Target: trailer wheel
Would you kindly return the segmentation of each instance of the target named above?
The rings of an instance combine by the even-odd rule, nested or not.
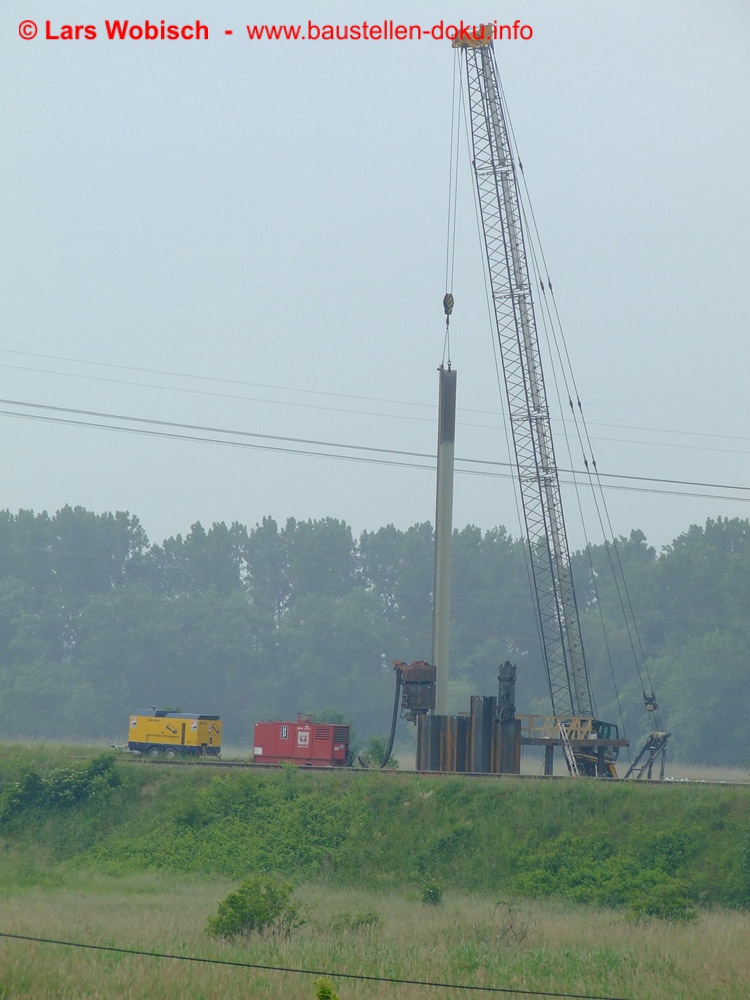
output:
[[[174,750],[167,750],[165,753],[165,757],[169,758],[173,758],[177,755],[176,754]]]
[[[159,755],[159,750],[155,747],[151,748],[148,752],[149,757],[158,757]]]

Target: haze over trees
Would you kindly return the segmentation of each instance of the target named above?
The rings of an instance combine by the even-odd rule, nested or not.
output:
[[[100,514],[66,506],[55,514],[0,511],[0,700],[7,737],[104,739],[124,743],[129,713],[165,704],[223,717],[226,742],[249,745],[254,721],[338,708],[363,736],[381,734],[388,729],[393,686],[392,661],[430,658],[433,534],[429,522],[402,530],[389,525],[354,538],[348,524],[331,518],[278,524],[270,516],[251,529],[239,524],[193,525],[189,533],[151,545],[136,516],[121,512]],[[637,529],[610,548],[601,545],[573,555],[574,574],[598,716],[624,724],[634,741],[652,725],[643,709],[642,688],[653,684],[677,756],[697,763],[748,766],[745,731],[750,708],[747,647],[750,600],[750,521],[720,518],[689,528],[658,554]],[[508,658],[518,665],[517,709],[522,713],[550,711],[522,542],[501,527],[488,531],[469,526],[454,532],[451,711],[467,710],[470,693],[495,693],[497,664]],[[643,650],[646,669],[639,678],[632,647]],[[624,568],[627,593],[612,572],[619,560]]]

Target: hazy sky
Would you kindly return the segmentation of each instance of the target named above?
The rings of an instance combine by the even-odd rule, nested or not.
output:
[[[0,12],[2,307],[0,398],[4,455],[0,507],[56,510],[65,503],[138,514],[152,541],[214,521],[339,517],[359,530],[434,518],[434,475],[428,470],[80,427],[63,419],[273,446],[274,441],[241,434],[285,436],[276,446],[430,465],[430,460],[358,451],[361,446],[435,454],[436,369],[442,354],[453,52],[446,41],[250,42],[244,25],[255,23],[467,22],[520,20],[533,28],[532,40],[497,43],[497,57],[600,471],[728,485],[731,499],[701,499],[644,492],[607,493],[615,532],[641,527],[657,547],[705,517],[750,515],[749,308],[750,7],[744,0],[518,1],[514,4],[410,2],[243,3],[224,0],[5,1]],[[465,146],[460,171],[451,355],[458,374],[457,456],[507,461]],[[519,529],[513,495],[505,478],[456,476],[455,523]],[[104,18],[208,24],[209,41],[107,41]],[[53,13],[52,34],[66,23],[96,25],[97,40],[46,40],[44,21]],[[46,410],[41,405],[222,429],[210,432]],[[19,23],[30,18],[40,26],[35,40],[19,38]],[[570,532],[575,546],[583,539],[569,499]],[[299,439],[357,447],[314,448]]]

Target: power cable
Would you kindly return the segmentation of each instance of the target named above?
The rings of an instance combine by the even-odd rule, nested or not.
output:
[[[230,394],[175,386],[169,386],[38,368],[21,365],[0,364],[0,368],[141,388],[208,396],[216,398],[305,408],[333,412],[355,413],[360,415],[434,423],[434,418],[310,404],[297,403],[287,400]],[[408,400],[347,394],[293,387],[255,383],[239,380],[141,368],[53,356],[14,351],[12,353],[82,364],[155,374],[162,374],[174,377],[268,389],[369,402],[415,407],[434,410],[434,404]],[[606,427],[650,433],[658,433],[715,439],[746,441],[750,439],[742,436],[598,422],[589,422],[590,427]],[[623,438],[596,437],[592,440],[645,446],[741,455],[748,453],[746,449],[717,448],[656,441],[646,441]],[[496,416],[496,411],[459,406],[459,412]],[[460,421],[460,426],[495,430],[494,426]],[[563,424],[576,422],[554,417],[554,422]],[[0,352],[9,350],[0,348]]]
[[[387,419],[406,420],[433,424],[435,418],[341,407],[329,406],[253,396],[247,396],[174,386],[159,385],[78,373],[68,373],[25,366],[0,364],[0,368],[4,368],[132,387],[204,396],[225,400],[231,400],[317,410],[336,413],[351,413],[361,416],[370,416]],[[735,449],[720,449],[697,446],[604,437],[595,440],[655,447],[706,451],[714,453],[741,454],[746,453]],[[429,406],[431,404],[410,404],[406,401],[375,399],[368,397],[344,397],[401,405]],[[493,430],[498,429],[490,425],[459,421],[460,427]],[[446,316],[446,332],[443,356],[443,362],[450,359],[448,325],[448,316]],[[476,412],[496,416],[492,411],[480,411],[466,410],[463,412]]]
[[[384,418],[434,423],[432,418],[331,406],[324,406],[316,404],[233,394],[221,392],[215,392],[205,389],[196,389],[177,386],[155,385],[93,375],[86,375],[78,373],[64,373],[24,366],[0,365],[1,367],[44,374],[59,375],[69,378],[142,388],[155,389],[167,392],[173,392],[212,397],[225,400],[233,400],[318,410],[337,413],[353,413],[363,416],[374,416]],[[376,402],[397,402],[386,400],[372,400]],[[367,399],[367,397],[346,397]],[[467,425],[481,427],[486,425]]]
[[[331,447],[415,458],[435,459],[434,454],[293,437],[147,418],[12,400],[0,399],[0,404],[29,407],[44,410],[190,430],[197,430],[207,433],[220,433],[290,443],[308,444],[317,447]],[[318,457],[325,457],[434,471],[434,466],[410,462],[399,462],[353,455],[339,455],[332,453],[282,447],[137,428],[6,410],[0,410],[0,415],[64,425],[137,434],[200,443],[206,443]],[[603,489],[704,499],[728,500],[733,502],[750,503],[750,487],[734,484],[711,483],[600,472],[601,477],[677,485],[694,486],[708,489],[739,490],[749,493],[747,497],[680,490],[647,488],[609,483],[599,485]],[[463,458],[457,457],[456,462],[472,465],[514,468],[513,464],[496,460]],[[476,469],[458,468],[460,474],[496,478],[514,479],[512,474]],[[586,475],[583,471],[563,468],[559,472],[575,477]],[[562,485],[572,486],[577,481],[573,479],[561,481]]]
[[[558,992],[450,983],[412,979],[289,967],[165,953],[126,948],[44,938],[34,936],[0,932],[2,938],[136,956],[267,971],[280,972],[291,974],[425,987],[535,997],[550,997],[556,1000],[630,1000],[630,998],[585,994],[574,994]]]
[[[66,356],[53,355],[0,348],[0,353],[19,355],[76,364],[110,368],[118,370],[137,372],[145,374],[158,375],[224,384],[245,386],[255,388],[269,389],[368,401],[369,402],[402,403],[409,406],[432,407],[433,404],[423,403],[407,400],[397,400],[305,388],[284,386],[216,376],[197,375],[193,373],[118,364],[109,362],[100,362]],[[3,365],[2,367],[16,367]]]
[[[87,359],[16,350],[18,349],[0,348],[0,354],[11,354],[77,364],[150,374],[166,375],[171,377],[284,391],[376,402],[391,403],[408,406],[434,409],[434,404],[408,400],[397,400],[390,398],[375,397],[290,386],[252,382],[245,380],[214,376],[199,375],[194,373],[117,364],[110,362],[92,361]],[[718,434],[680,429],[647,427],[598,422],[589,422],[590,426],[598,426],[649,432],[746,441],[750,441],[750,436]],[[485,410],[462,407],[464,412],[469,412],[496,415],[494,410]],[[55,372],[48,373],[65,375],[69,373]],[[17,367],[6,365],[0,365],[0,367]]]

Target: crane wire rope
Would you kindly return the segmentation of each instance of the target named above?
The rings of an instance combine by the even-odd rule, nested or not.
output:
[[[579,480],[574,485],[575,496],[585,541],[585,553],[588,564],[590,585],[594,598],[596,615],[602,635],[607,663],[617,708],[618,717],[623,737],[627,738],[626,726],[608,631],[603,611],[603,605],[593,560],[592,547],[586,524]],[[535,276],[541,291],[540,309],[547,348],[550,356],[553,356],[552,345],[553,341],[560,361],[559,345],[554,334],[554,325],[547,300],[536,251],[536,245],[530,234],[529,243]],[[560,413],[564,411],[557,366],[552,364],[552,372],[555,392]],[[569,465],[574,463],[569,435],[563,423],[563,434]],[[570,397],[564,365],[560,368],[568,401]],[[526,199],[521,198],[521,202],[524,221],[529,229],[526,211]],[[596,495],[589,483],[595,506],[597,501]],[[519,166],[523,175],[522,161],[518,158]],[[630,747],[628,746],[627,755],[630,761]],[[527,193],[530,210],[531,203]],[[573,422],[577,429],[575,418]]]
[[[539,281],[540,277],[536,248],[530,232],[525,202],[519,189],[519,202],[523,223],[527,236],[528,257],[534,281]],[[596,580],[591,553],[591,547],[579,485],[577,481],[574,485],[575,497],[583,533],[585,551],[588,558],[592,583],[596,586]],[[554,330],[551,331],[551,319],[543,297],[537,301],[540,308],[534,309],[532,294],[532,308],[535,314],[540,316],[542,329],[549,356],[553,357],[551,340],[554,339]],[[617,689],[614,667],[597,592],[597,607],[602,628],[605,634],[604,638],[609,667],[616,693]],[[559,410],[563,412],[562,396],[560,388],[560,374],[556,365],[552,364],[551,369],[553,387]],[[573,458],[569,434],[563,424],[562,437],[569,464],[573,464]],[[573,591],[576,608],[578,608],[578,598],[575,580],[571,570],[571,587]],[[592,685],[590,695],[594,716],[599,718]],[[507,103],[500,87],[501,97],[505,106],[505,115],[510,127],[511,120]],[[522,172],[522,164],[517,148],[513,148],[514,158]],[[620,706],[618,694],[617,698],[620,720],[624,727],[624,719]]]
[[[538,247],[554,309],[554,322],[548,303],[540,270],[539,274],[543,303],[542,312],[546,309],[552,326],[553,338],[560,363],[560,369],[567,391],[569,404],[577,436],[583,455],[584,466],[591,484],[591,492],[603,537],[624,622],[641,686],[644,702],[647,708],[655,703],[653,684],[649,673],[643,644],[635,615],[606,500],[602,492],[592,448],[558,307],[556,301],[525,175],[518,151],[516,136],[509,116],[509,132],[519,165],[525,197],[522,201],[528,205],[532,225],[528,229],[534,258],[536,257],[535,242]],[[568,372],[575,395],[583,431],[582,435],[568,383]],[[596,486],[593,481],[584,443],[585,438],[597,480]],[[507,105],[500,78],[497,74],[501,98],[507,110]],[[645,674],[651,694],[647,694],[643,678]],[[600,503],[608,526],[605,527],[600,508]]]
[[[560,382],[562,377],[567,397],[570,397],[565,370],[554,331],[554,323],[546,297],[539,260],[542,250],[538,230],[530,224],[527,209],[532,213],[533,209],[513,128],[510,112],[498,70],[495,64],[498,87],[509,129],[514,157],[524,181],[524,190],[519,190],[519,202],[524,228],[527,235],[528,253],[534,280],[542,293],[538,301],[541,323],[549,357],[554,358],[552,345],[554,341],[560,365],[551,364],[552,379],[559,412],[564,412]],[[590,541],[579,483],[575,481],[574,486],[575,497],[584,538],[584,548],[589,568],[589,578],[595,601],[596,615],[602,634],[606,658],[617,708],[618,719],[623,737],[627,738],[625,720],[606,623],[604,617]],[[562,435],[569,464],[573,465],[573,458],[570,437],[563,422]],[[594,714],[598,716],[592,687],[591,698]],[[571,575],[571,583],[575,592],[575,582]],[[629,746],[627,752],[630,759]]]
[[[461,102],[457,98],[457,87],[460,87],[460,76],[457,72],[457,63],[454,59],[452,86],[450,139],[448,193],[445,274],[443,305],[445,317],[445,331],[441,367],[447,366],[451,370],[450,321],[454,303],[453,288],[455,269],[455,258],[458,180],[459,173],[460,125],[460,114]],[[458,92],[460,98],[460,88]]]
[[[584,539],[584,550],[589,569],[590,588],[593,592],[596,614],[602,634],[606,658],[616,702],[619,721],[623,737],[627,738],[624,713],[622,707],[608,632],[602,609],[602,605],[592,553],[592,546],[588,530],[579,481],[575,481],[574,486],[575,498]],[[548,352],[551,358],[554,333],[545,296],[542,293],[539,312]],[[535,279],[544,292],[543,285],[541,281],[537,255],[534,242],[530,237],[529,242],[530,258]],[[563,412],[562,396],[557,365],[551,365],[553,384],[559,410]],[[573,457],[570,436],[563,425],[562,435],[569,465],[573,465]],[[528,232],[528,222],[524,200],[520,199],[522,214]],[[563,370],[562,377],[565,382],[565,374]],[[594,695],[592,690],[592,703],[594,703]],[[519,158],[519,168],[523,169]],[[594,704],[595,714],[599,715]]]

